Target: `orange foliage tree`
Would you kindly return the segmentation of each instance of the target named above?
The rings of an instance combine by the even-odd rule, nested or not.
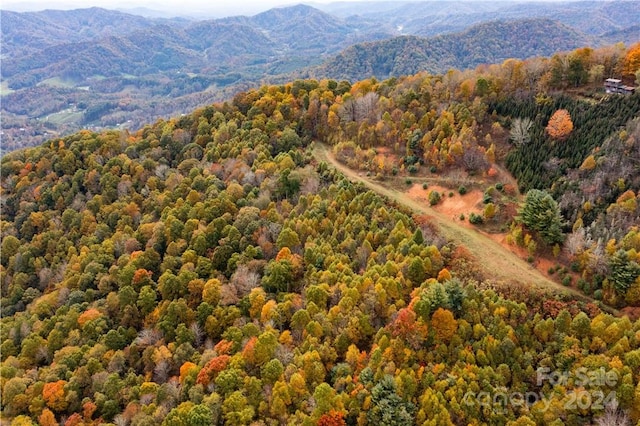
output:
[[[322,415],[319,419],[317,425],[320,426],[342,426],[346,425],[346,423],[343,417],[344,417],[343,413],[335,410],[331,410],[331,411]]]
[[[633,75],[640,69],[640,41],[629,48],[624,60],[624,66],[623,70],[624,74]]]
[[[569,112],[565,109],[559,109],[553,114],[549,120],[546,130],[551,137],[555,139],[564,139],[570,134],[573,129],[573,123],[570,116]]]
[[[38,418],[39,424],[43,426],[56,426],[59,424],[56,420],[55,416],[49,409],[45,408],[42,412],[41,414]]]
[[[64,387],[67,382],[63,380],[57,380],[59,381],[46,383],[43,388],[42,395],[44,400],[48,407],[56,411],[62,411],[66,409],[67,404],[65,398],[65,394]]]
[[[91,401],[88,401],[83,404],[82,409],[83,407],[83,414],[85,421],[89,421],[92,419],[93,415],[97,408],[96,404]]]
[[[81,327],[85,325],[86,323],[95,319],[103,315],[102,314],[102,313],[96,309],[92,308],[88,309],[84,312],[78,317],[78,323]]]
[[[448,269],[444,268],[443,269],[439,271],[437,278],[438,281],[441,282],[447,281],[451,279],[452,278],[451,274]]]
[[[179,371],[180,371],[179,382],[183,383],[188,374],[194,369],[197,369],[197,365],[191,362],[186,361],[188,362],[183,363]]]

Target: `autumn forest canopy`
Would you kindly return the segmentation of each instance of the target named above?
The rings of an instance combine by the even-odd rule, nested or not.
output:
[[[506,61],[469,70],[350,81],[304,79],[244,91],[229,100],[148,125],[137,131],[83,131],[4,155],[1,160],[1,289],[0,367],[2,418],[17,425],[161,425],[411,425],[579,425],[611,419],[633,425],[640,420],[640,322],[634,314],[640,309],[640,94],[604,94],[602,80],[616,75],[632,86],[639,77],[640,44],[596,48],[583,48],[545,58]],[[549,279],[555,286],[528,285],[526,276],[498,280],[483,264],[488,261],[440,232],[435,220],[350,179],[316,154],[326,146],[332,157],[360,177],[403,193],[413,185],[429,194],[423,204],[435,208],[475,190],[482,195],[478,211],[451,219],[479,238],[501,233],[507,247],[531,265],[550,261]],[[429,188],[449,184],[446,191]]]

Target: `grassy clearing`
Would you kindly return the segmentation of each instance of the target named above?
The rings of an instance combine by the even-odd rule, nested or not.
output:
[[[8,85],[8,81],[4,80],[5,81],[0,82],[0,96],[4,96],[14,92],[14,90],[10,89]]]
[[[48,115],[45,120],[52,123],[56,125],[68,124],[73,123],[80,123],[83,118],[83,112],[71,109],[67,109],[53,114]]]
[[[75,87],[75,83],[74,82],[70,80],[66,80],[59,77],[54,77],[44,80],[36,85],[39,85],[37,86],[43,85],[52,86],[50,87],[67,88],[71,88]]]

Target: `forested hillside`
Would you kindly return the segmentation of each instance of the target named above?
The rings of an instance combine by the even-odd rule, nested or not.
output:
[[[440,75],[424,73],[380,81],[301,80],[249,90],[224,103],[210,105],[183,116],[147,125],[139,131],[80,132],[3,156],[1,161],[2,241],[0,249],[2,326],[0,330],[2,417],[16,424],[215,424],[248,425],[444,424],[577,425],[608,421],[631,425],[640,420],[640,321],[604,313],[600,307],[640,306],[640,281],[637,192],[638,96],[605,96],[600,86],[604,74],[634,78],[637,47],[617,48],[581,49],[547,59],[518,60]],[[569,221],[576,236],[584,226],[585,241],[607,235],[597,269],[584,274],[595,304],[480,275],[477,263],[459,243],[443,239],[428,220],[354,183],[311,155],[314,142],[333,144],[336,157],[385,183],[396,175],[407,179],[460,176],[487,185],[477,226],[499,220],[510,229],[514,246],[525,243],[532,259],[552,251],[576,261],[576,271],[598,246],[572,250]],[[560,178],[553,169],[537,169],[544,179],[535,185],[523,178],[523,188],[541,188],[519,199],[515,186],[493,180],[505,156],[514,172],[532,160],[521,153],[538,142],[539,126],[547,127],[549,147],[570,143],[570,136],[589,125],[575,114],[596,106],[602,106],[603,126],[583,150],[571,155],[547,148],[553,162],[566,164],[567,176]],[[569,197],[577,184],[592,198],[575,219],[567,214],[578,201]]]
[[[8,151],[30,144],[38,143],[57,135],[65,135],[84,127],[140,129],[148,121],[190,112],[197,107],[228,98],[240,91],[256,85],[267,76],[282,75],[296,69],[318,63],[323,54],[335,53],[353,43],[390,36],[375,29],[373,34],[360,25],[357,29],[345,22],[311,7],[299,5],[265,12],[255,16],[193,21],[149,19],[101,9],[91,9],[65,12],[51,11],[24,14],[2,11],[2,49],[3,59],[2,74],[3,150]],[[50,34],[41,28],[51,28]],[[110,22],[123,22],[122,26]]]
[[[413,36],[398,37],[386,40],[355,45],[345,50],[312,71],[311,75],[341,79],[358,80],[373,77],[384,79],[394,76],[414,74],[423,70],[433,73],[443,73],[452,68],[459,69],[474,68],[479,65],[501,62],[509,58],[523,59],[535,56],[548,56],[556,52],[569,50],[591,44],[588,37],[558,22],[547,19],[525,19],[510,22],[506,21],[494,21],[476,25],[463,32],[428,38]]]
[[[5,59],[14,59],[32,54],[60,44],[85,42],[109,36],[121,36],[140,30],[148,29],[163,22],[175,25],[184,25],[186,21],[178,19],[169,20],[155,19],[155,20],[120,12],[95,7],[68,11],[56,10],[48,10],[40,12],[29,12],[19,13],[6,10],[0,10],[2,42],[2,52]]]

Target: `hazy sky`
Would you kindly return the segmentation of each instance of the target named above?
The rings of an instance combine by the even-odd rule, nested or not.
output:
[[[184,15],[197,16],[204,13],[208,16],[252,15],[271,8],[301,3],[301,0],[170,0],[166,1],[150,0],[52,0],[48,1],[38,0],[17,1],[13,0],[1,0],[0,9],[19,11],[34,11],[48,9],[67,9],[86,8],[95,6],[110,9],[132,9],[140,7],[162,11],[170,11],[178,15]],[[328,3],[332,0],[311,0],[304,3]]]

